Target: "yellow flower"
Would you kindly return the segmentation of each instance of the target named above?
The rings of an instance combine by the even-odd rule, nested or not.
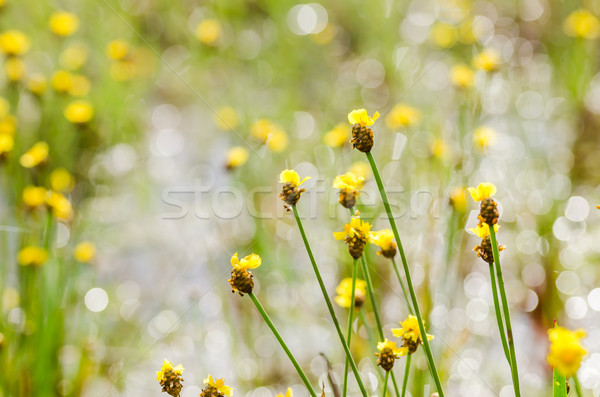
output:
[[[276,153],[282,152],[287,147],[288,143],[288,137],[286,133],[281,129],[277,129],[271,133],[268,137],[266,144],[268,148],[272,151]]]
[[[495,185],[486,181],[485,183],[480,183],[476,188],[472,187],[469,187],[468,190],[470,194],[474,201],[482,201],[486,198],[493,196],[497,190]]]
[[[459,31],[455,26],[445,23],[437,22],[431,30],[430,35],[431,40],[437,45],[444,48],[447,48],[454,44],[458,38]]]
[[[410,341],[417,344],[422,343],[422,338],[417,319],[414,315],[409,315],[405,321],[400,322],[401,328],[392,329],[391,331],[395,337],[402,338],[405,340]],[[426,334],[427,340],[431,340],[435,337],[432,335]]]
[[[96,253],[96,247],[91,241],[85,241],[78,244],[73,251],[73,255],[76,260],[83,263],[89,263],[95,259]]]
[[[19,251],[17,260],[20,265],[25,266],[33,265],[37,266],[41,266],[46,262],[48,255],[47,251],[45,249],[35,246],[27,246]]]
[[[226,156],[227,160],[226,161],[226,168],[234,168],[239,167],[245,164],[249,157],[249,151],[245,148],[240,146],[236,146],[229,149]]]
[[[279,182],[282,183],[290,183],[296,186],[299,186],[305,182],[306,180],[311,179],[311,175],[306,177],[301,180],[297,172],[293,170],[287,169],[280,173],[280,178]]]
[[[131,50],[129,43],[122,39],[118,39],[112,41],[108,43],[105,49],[105,53],[108,58],[115,60],[122,60],[127,57]]]
[[[136,74],[137,70],[136,65],[133,61],[127,60],[117,61],[112,63],[110,69],[110,75],[113,80],[119,82],[124,82],[132,80]]]
[[[350,222],[344,226],[344,231],[340,232],[334,232],[333,235],[336,240],[343,240],[347,237],[351,238],[357,235],[364,237],[366,241],[370,241],[371,237],[370,228],[371,230],[371,224],[367,222],[362,221],[359,216],[353,216]]]
[[[33,73],[28,77],[27,84],[27,89],[35,95],[40,96],[46,91],[47,81],[45,76],[39,73]]]
[[[349,129],[346,124],[342,123],[336,125],[333,129],[329,131],[324,135],[323,140],[324,144],[331,147],[338,147],[343,146],[345,142],[349,141],[350,133]]]
[[[16,131],[17,124],[17,120],[15,116],[11,115],[9,115],[0,120],[0,135],[7,135],[14,136]]]
[[[485,126],[481,126],[476,129],[474,133],[473,140],[475,146],[482,150],[494,144],[496,139],[496,132],[492,128]]]
[[[233,268],[242,270],[253,269],[258,268],[261,264],[261,257],[254,253],[243,258],[239,261],[237,252],[231,257],[231,264]]]
[[[60,55],[59,61],[61,66],[66,69],[71,71],[76,70],[80,68],[86,63],[87,59],[87,50],[84,44],[77,43],[79,44],[74,44],[66,48]]]
[[[12,136],[7,134],[0,134],[0,156],[1,156],[6,153],[8,153],[13,149],[14,145],[14,140]]]
[[[371,233],[371,242],[376,245],[380,247],[384,251],[389,251],[394,250],[398,247],[394,241],[393,231],[389,229],[381,229],[383,230],[376,231]]]
[[[495,50],[491,49],[486,49],[475,56],[472,61],[473,67],[489,72],[497,70],[500,59],[499,54]]]
[[[227,131],[235,129],[239,124],[239,118],[238,114],[234,108],[228,106],[224,106],[217,109],[217,113],[214,117],[214,121],[218,128],[222,130]]]
[[[70,72],[63,70],[58,70],[52,75],[51,80],[51,85],[53,89],[57,92],[61,93],[65,93],[69,92],[73,84],[73,76]]]
[[[45,142],[41,141],[36,143],[26,152],[20,157],[20,163],[23,167],[27,168],[31,168],[36,166],[46,161],[48,157],[49,151],[49,145]]]
[[[477,226],[473,228],[469,228],[469,230],[482,239],[489,235],[490,235],[490,231],[488,223],[482,222],[477,225]],[[494,232],[497,233],[500,227],[498,224],[494,224]]]
[[[184,369],[180,363],[177,367],[173,367],[173,364],[166,359],[164,359],[164,361],[162,365],[161,370],[156,372],[157,374],[157,381],[161,381],[164,376],[166,372],[170,371],[174,371],[177,375],[181,375],[184,370]]]
[[[371,171],[370,167],[368,163],[363,161],[359,161],[354,163],[350,166],[349,171],[353,173],[359,177],[366,179],[371,175]]]
[[[0,97],[0,118],[3,118],[9,115],[10,113],[10,104],[8,100],[2,97]]]
[[[203,381],[204,383],[217,389],[217,391],[229,397],[231,397],[233,393],[233,388],[226,385],[223,379],[213,379],[213,377],[209,374],[207,378]]]
[[[81,124],[86,123],[91,120],[94,114],[94,110],[91,104],[84,100],[77,100],[72,102],[65,108],[64,113],[65,118],[70,122],[76,124]]]
[[[383,342],[379,342],[378,341],[377,348],[380,352],[387,348],[391,349],[394,354],[401,355],[405,355],[404,350],[404,348],[398,348],[396,342],[390,341],[386,338]]]
[[[452,190],[449,197],[450,201],[456,211],[461,212],[465,212],[467,208],[467,202],[465,192],[466,194],[466,189],[463,187],[457,187]]]
[[[73,189],[74,185],[74,177],[70,172],[63,168],[57,168],[51,172],[50,177],[50,184],[51,188],[55,191],[62,192],[69,192]]]
[[[364,177],[357,176],[357,175],[351,172],[344,173],[346,174],[336,176],[334,180],[333,187],[337,189],[349,191],[359,191],[364,183]]]
[[[575,37],[579,37],[587,39],[596,39],[600,34],[600,20],[592,13],[584,9],[578,9],[570,14],[565,21],[563,25],[563,30],[568,36]]]
[[[6,1],[8,0],[0,0],[0,7],[4,7],[6,5]]]
[[[386,119],[386,125],[391,129],[396,129],[402,127],[407,127],[416,124],[421,119],[421,115],[420,111],[416,108],[403,104],[396,104],[391,110]]]
[[[51,16],[49,20],[49,26],[52,32],[57,35],[65,37],[73,34],[78,29],[79,25],[79,21],[78,17],[74,14],[69,12],[63,11],[55,11]]]
[[[345,308],[349,308],[351,304],[352,296],[352,278],[348,277],[343,279],[336,288],[336,292],[337,296],[335,296],[334,301],[341,307]],[[366,295],[366,282],[357,278],[355,288],[355,302],[363,302]]]
[[[40,187],[31,185],[24,187],[22,194],[22,199],[24,204],[29,207],[33,208],[38,207],[45,204],[46,197],[47,191],[44,187]]]
[[[195,34],[198,40],[203,43],[209,45],[216,45],[222,34],[222,29],[221,25],[219,21],[214,19],[207,19],[200,22],[196,27]]]
[[[87,95],[90,91],[91,87],[91,83],[89,79],[82,75],[76,75],[72,77],[72,83],[69,89],[69,94],[76,97],[83,97]]]
[[[291,388],[287,388],[285,395],[281,394],[281,393],[276,396],[277,397],[293,397],[293,393]]]
[[[587,353],[581,344],[580,339],[585,338],[585,331],[581,330],[571,331],[562,327],[557,327],[548,330],[550,345],[550,351],[547,360],[550,365],[567,378],[576,374],[580,366],[583,356]]]
[[[16,30],[9,30],[0,34],[0,51],[7,55],[14,56],[22,55],[26,53],[30,47],[30,40],[25,34],[20,31]]]
[[[449,149],[447,144],[444,140],[440,139],[434,139],[431,144],[431,151],[433,155],[434,156],[440,159],[444,158],[447,154]]]
[[[373,125],[375,121],[380,117],[379,112],[375,112],[371,118],[365,109],[358,109],[351,111],[348,115],[348,119],[349,123],[353,125],[355,124],[359,124],[363,126],[369,126]]]
[[[279,126],[267,119],[260,119],[256,121],[251,125],[251,135],[255,138],[265,143],[266,143],[270,135],[276,132],[281,130]]]
[[[73,211],[72,206],[70,202],[65,196],[60,193],[54,191],[50,191],[46,198],[46,203],[52,210],[53,215],[57,218],[67,221],[71,220],[73,215]]]
[[[450,79],[452,84],[460,88],[464,88],[471,87],[474,81],[474,72],[467,65],[461,64],[453,66],[450,72]]]
[[[14,82],[23,80],[25,76],[26,72],[26,66],[24,62],[21,58],[16,57],[12,57],[7,59],[4,66],[6,75],[9,80]]]

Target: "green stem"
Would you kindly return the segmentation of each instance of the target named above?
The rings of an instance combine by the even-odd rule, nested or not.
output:
[[[502,302],[504,317],[506,324],[506,331],[510,354],[511,368],[512,379],[516,397],[520,397],[520,390],[516,357],[509,309],[507,300],[499,257],[499,251],[497,242],[495,232],[493,227],[489,227],[490,235],[493,251],[494,261],[496,269],[498,285]]]
[[[414,312],[410,303],[406,289],[395,260],[394,258],[391,258],[394,270],[396,274],[402,290],[404,298],[408,308],[410,314],[414,314]]]
[[[425,336],[426,334],[417,299],[406,258],[396,225],[394,220],[392,211],[379,173],[373,157],[371,153],[367,152],[366,154],[376,181],[386,213],[396,241],[402,262],[403,267],[413,306],[418,322],[421,335]],[[444,397],[443,389],[427,337],[422,337],[423,344],[423,348],[425,352],[430,372],[435,381],[437,390],[440,397]]]
[[[357,275],[358,271],[357,261],[356,258],[353,262],[352,287],[351,300],[349,310],[348,318],[347,339],[347,343],[349,347],[351,346],[352,326],[353,319],[353,315],[355,308],[355,292]],[[349,362],[346,357],[345,364],[344,375],[343,392],[343,396],[347,396],[347,390],[348,372]]]
[[[405,397],[406,392],[407,388],[408,380],[410,369],[411,359],[412,355],[408,353],[406,362],[402,390],[401,397]]]
[[[386,371],[386,372],[383,385],[383,391],[382,396],[385,397],[387,392],[387,386],[389,378],[389,372],[391,371]]]
[[[507,360],[510,366],[512,365],[509,351],[507,343],[505,330],[504,327],[504,323],[500,309],[498,297],[498,293],[496,283],[496,278],[493,267],[493,263],[489,263],[489,267],[493,298],[496,318],[501,339],[503,349]]]
[[[253,292],[251,292],[247,295],[249,295],[263,318],[271,330],[297,371],[312,396],[315,397],[317,396],[312,386],[308,380],[304,372],[301,368],[293,355],[282,338],[275,326]]]
[[[364,253],[361,257],[361,261],[362,269],[366,284],[374,315],[376,320],[378,333],[380,341],[384,341],[384,336],[381,319],[378,311],[375,299],[374,291],[367,264]]]
[[[576,392],[578,397],[582,397],[583,395],[581,389],[581,387],[579,383],[577,375],[575,373],[572,378],[574,382]]]
[[[396,396],[396,397],[400,397],[400,390],[398,386],[394,372],[392,370],[391,375],[391,377],[395,392]]]
[[[296,206],[292,206],[293,212],[305,246],[319,285],[321,290],[339,338],[356,379],[357,382],[363,396],[367,397],[367,391],[360,377],[358,369],[354,361],[341,329],[330,299],[328,295],[323,281],[307,238]]]

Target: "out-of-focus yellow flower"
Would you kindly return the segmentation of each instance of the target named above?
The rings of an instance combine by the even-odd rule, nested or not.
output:
[[[372,237],[370,230],[371,228],[371,224],[365,221],[362,221],[359,216],[352,216],[351,221],[344,226],[344,231],[338,232],[333,233],[335,240],[343,240],[347,237],[353,238],[353,237],[358,235],[366,241],[364,242],[371,241]]]
[[[130,60],[123,60],[121,61],[117,61],[112,63],[110,69],[110,75],[112,79],[118,82],[124,82],[132,80],[136,74],[136,66],[134,62]]]
[[[237,251],[231,258],[231,264],[233,268],[242,270],[258,268],[261,264],[261,257],[254,253],[243,258],[239,260]]]
[[[563,30],[568,36],[575,37],[579,37],[587,39],[596,39],[600,34],[600,20],[593,14],[587,10],[583,9],[578,9],[570,14],[565,21],[563,25]]]
[[[51,188],[55,191],[62,192],[70,192],[74,187],[74,177],[70,172],[63,168],[57,168],[51,172],[50,177],[50,184]]]
[[[300,180],[299,174],[295,171],[294,170],[286,169],[280,173],[280,177],[279,182],[282,183],[290,183],[295,186],[298,186],[302,184],[307,180],[311,179],[311,176],[308,176]]]
[[[480,126],[474,131],[473,141],[476,147],[482,150],[494,144],[496,140],[496,132],[491,128],[487,126]]]
[[[475,68],[489,72],[497,70],[500,62],[500,56],[496,50],[490,49],[486,49],[473,57],[472,64]]]
[[[17,56],[25,54],[29,50],[30,46],[30,42],[29,38],[25,34],[20,31],[16,30],[9,30],[0,34],[0,51],[7,55],[13,56]]]
[[[324,45],[328,44],[335,38],[337,31],[337,27],[329,23],[328,23],[323,30],[317,33],[309,35],[310,37],[316,44],[320,45]]]
[[[79,43],[68,46],[60,55],[59,60],[60,64],[64,69],[73,71],[79,69],[86,63],[88,54],[86,46],[80,43]]]
[[[73,85],[73,74],[67,71],[63,70],[58,70],[52,75],[51,80],[51,85],[53,89],[57,92],[62,93],[68,93],[71,89]]]
[[[364,177],[357,176],[357,175],[351,172],[346,173],[341,175],[336,176],[334,180],[333,187],[337,189],[351,191],[359,191],[364,183]]]
[[[364,178],[365,180],[371,175],[371,171],[370,167],[368,163],[363,161],[359,161],[354,163],[350,166],[349,171],[360,177]]]
[[[165,373],[171,371],[175,372],[175,374],[181,376],[184,369],[180,363],[177,367],[173,367],[173,364],[166,359],[165,358],[160,371],[156,371],[157,375],[157,381],[161,381],[165,374]]]
[[[0,97],[0,118],[3,118],[9,115],[10,113],[10,104],[6,98]]]
[[[10,310],[19,306],[20,300],[20,295],[18,290],[14,288],[9,287],[4,290],[2,297],[2,307],[4,310],[6,312]]]
[[[338,147],[343,146],[345,142],[349,141],[350,131],[347,125],[343,123],[338,124],[331,130],[326,133],[323,138],[323,142],[328,146],[333,147]]]
[[[76,32],[79,26],[79,18],[74,14],[69,12],[63,11],[56,11],[50,16],[49,23],[50,30],[55,34],[64,37],[69,36]]]
[[[287,388],[285,395],[280,393],[279,395],[278,393],[276,397],[293,397],[293,393],[291,388]]]
[[[370,126],[374,124],[374,123],[380,116],[379,112],[375,112],[372,117],[368,115],[367,111],[364,109],[358,109],[351,111],[348,115],[348,119],[349,123],[353,125],[355,124],[359,124],[363,126]]]
[[[335,296],[334,301],[341,307],[346,308],[350,308],[351,303],[352,299],[352,278],[348,277],[343,279],[336,288],[336,292],[337,296]],[[364,301],[366,294],[366,281],[357,278],[355,286],[355,307],[359,307]]]
[[[0,0],[0,8],[5,6],[6,5],[6,1],[8,0]]]
[[[490,235],[490,231],[488,223],[482,222],[477,225],[477,226],[473,228],[469,228],[469,231],[473,232],[475,235],[482,239],[489,235]],[[500,227],[498,224],[494,224],[494,232],[497,233]]]
[[[467,210],[466,189],[463,187],[456,187],[451,191],[449,198],[450,202],[456,211],[460,212],[464,212]]]
[[[447,155],[449,148],[447,143],[442,139],[434,139],[431,144],[431,147],[430,147],[432,155],[437,158],[442,159]]]
[[[45,76],[39,73],[33,73],[28,77],[27,84],[27,89],[32,93],[37,96],[41,96],[45,92],[47,85],[47,81]]]
[[[568,378],[576,374],[580,366],[583,356],[587,353],[581,344],[580,340],[586,336],[585,331],[581,329],[574,331],[558,326],[548,330],[550,345],[550,351],[547,360],[551,367],[555,368],[558,372]]]
[[[421,119],[421,115],[420,111],[416,108],[403,104],[396,104],[389,113],[386,118],[386,124],[390,129],[394,129],[402,127],[407,127],[416,124]]]
[[[65,196],[58,192],[50,191],[46,198],[46,203],[52,210],[53,215],[57,218],[67,221],[71,220],[73,215],[73,211],[72,206],[70,202]]]
[[[447,23],[437,22],[431,30],[430,35],[431,40],[437,45],[444,48],[447,48],[453,45],[457,40],[459,33],[458,28],[455,26]]]
[[[69,94],[75,97],[83,97],[88,95],[91,89],[91,83],[89,79],[85,76],[81,75],[76,75],[72,77],[72,82],[71,86],[69,90]]]
[[[226,167],[230,169],[239,167],[245,164],[249,157],[249,151],[244,147],[236,146],[229,149],[227,153]]]
[[[464,88],[471,87],[474,81],[474,74],[473,70],[466,65],[462,64],[459,64],[452,67],[450,71],[450,79],[452,84],[460,88]]]
[[[94,114],[94,110],[92,105],[88,101],[82,100],[78,100],[72,102],[65,108],[64,113],[65,118],[70,122],[76,124],[83,124],[89,122],[92,118]]]
[[[484,182],[479,184],[476,188],[474,187],[469,187],[468,190],[470,194],[474,201],[482,201],[486,198],[493,196],[497,190],[496,186],[493,184],[488,182]]]
[[[391,330],[394,336],[400,338],[404,339],[404,346],[408,347],[408,350],[400,355],[411,354],[415,352],[418,345],[422,343],[422,335],[420,331],[417,318],[413,315],[409,315],[405,321],[400,322],[401,328],[397,328]],[[434,339],[433,335],[426,334],[427,339],[430,340]]]
[[[221,24],[218,20],[212,19],[207,19],[200,22],[196,27],[195,34],[198,40],[203,43],[212,46],[216,45],[222,34],[222,29]]]
[[[85,241],[78,244],[73,251],[73,255],[76,260],[83,263],[88,263],[92,262],[95,258],[96,254],[96,247],[91,241]]]
[[[21,58],[15,57],[11,57],[6,60],[4,66],[7,79],[13,82],[22,81],[26,74],[26,67],[25,63]]]
[[[26,152],[20,157],[20,163],[23,167],[27,168],[31,168],[43,163],[47,160],[49,152],[49,145],[45,142],[41,141],[36,143]]]
[[[233,388],[226,385],[225,386],[225,381],[222,379],[213,379],[213,377],[209,374],[207,378],[203,380],[204,384],[205,384],[214,388],[220,393],[221,393],[229,397],[231,397],[233,393]]]
[[[237,111],[232,107],[224,106],[217,109],[217,114],[214,115],[213,119],[215,123],[218,128],[225,131],[229,131],[235,129],[239,124],[239,117]]]
[[[14,140],[12,136],[7,134],[0,134],[0,156],[2,156],[7,153],[8,153],[13,149],[14,145]]]
[[[120,39],[116,39],[118,40],[114,40],[107,44],[105,51],[106,55],[111,59],[116,60],[122,60],[126,58],[129,54],[131,50],[130,44],[124,40]]]
[[[460,41],[465,44],[471,44],[475,43],[476,39],[473,29],[474,23],[474,19],[471,17],[465,18],[459,27]]]
[[[47,251],[45,249],[35,246],[27,246],[19,251],[17,259],[19,264],[23,266],[30,266],[28,265],[41,266],[46,262],[48,255]]]
[[[277,125],[270,120],[266,119],[259,119],[252,124],[250,130],[252,136],[257,139],[265,143],[266,143],[269,135],[275,131],[281,129]]]
[[[46,201],[47,190],[43,187],[29,185],[24,188],[22,194],[22,199],[24,204],[29,207],[32,208],[38,207],[44,205]]]
[[[272,151],[276,153],[282,152],[288,145],[289,140],[287,135],[282,129],[277,129],[271,133],[268,138],[266,144],[268,148]]]
[[[11,115],[7,115],[7,116],[1,119],[0,120],[0,135],[7,135],[14,136],[16,132],[17,122],[17,120],[15,116]]]

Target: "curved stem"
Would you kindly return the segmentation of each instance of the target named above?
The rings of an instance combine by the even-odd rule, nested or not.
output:
[[[396,241],[400,255],[413,306],[418,322],[421,335],[426,335],[425,329],[421,315],[415,291],[410,274],[409,268],[393,215],[382,181],[373,157],[371,153],[367,152],[366,154],[376,181],[386,213]],[[441,381],[437,370],[428,339],[424,336],[423,341],[423,346],[426,356],[430,372],[435,381],[437,390],[440,397],[444,397]]]
[[[506,330],[509,349],[510,353],[511,369],[512,379],[516,397],[520,397],[520,388],[514,343],[508,303],[505,290],[501,267],[499,259],[499,251],[494,229],[493,227],[489,227],[491,241],[493,250],[494,262],[496,269],[498,285],[502,302],[504,317],[506,324]]]
[[[355,292],[357,275],[358,271],[357,261],[356,258],[353,262],[352,287],[351,299],[348,317],[347,339],[347,343],[350,348],[351,345],[352,327],[353,319],[353,315],[355,308]],[[347,396],[347,390],[348,372],[349,362],[346,357],[345,364],[344,375],[343,392],[343,396]]]
[[[496,283],[496,278],[493,267],[493,262],[489,266],[490,276],[495,312],[498,327],[505,356],[509,365],[512,365],[509,351],[506,338],[506,335],[504,327],[504,321],[501,314]]]
[[[248,294],[252,300],[263,318],[271,330],[292,363],[305,384],[311,395],[311,396],[316,397],[316,393],[307,378],[304,372],[301,368],[293,355],[282,338],[275,326],[255,295],[251,292]]]
[[[412,354],[408,354],[410,355],[407,355],[407,361],[406,361],[404,377],[403,381],[402,392],[401,397],[405,397],[407,386],[410,369],[411,359]]]
[[[324,298],[331,317],[337,332],[339,338],[356,379],[363,396],[367,397],[367,391],[362,381],[357,367],[352,357],[347,343],[346,342],[330,299],[327,293],[326,289],[306,235],[295,204],[292,209],[306,249],[308,254],[316,277]]]
[[[576,374],[572,376],[574,383],[576,392],[578,397],[582,397],[583,395],[581,390],[581,386],[580,385]]]

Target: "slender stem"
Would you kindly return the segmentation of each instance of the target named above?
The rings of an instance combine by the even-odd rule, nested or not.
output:
[[[579,382],[576,374],[572,376],[574,383],[576,392],[578,397],[582,397],[583,396]]]
[[[504,317],[506,324],[506,331],[510,354],[512,379],[516,397],[520,397],[520,388],[514,343],[509,308],[505,290],[501,267],[499,257],[499,251],[497,242],[495,232],[493,227],[489,227],[494,259],[494,264],[496,268],[498,286],[502,302]]]
[[[373,157],[369,151],[366,154],[376,181],[386,213],[396,241],[400,255],[415,314],[417,318],[421,335],[425,336],[426,334],[417,299],[405,254],[394,219],[387,195],[383,186],[382,181]],[[423,336],[423,348],[425,352],[430,372],[435,381],[437,390],[440,397],[444,397],[444,394],[440,378],[436,368],[435,362],[432,354],[428,339]]]
[[[406,291],[406,288],[403,281],[398,268],[396,262],[394,258],[391,258],[394,270],[396,274],[402,290],[404,297],[406,303],[410,314],[414,314],[414,312]]]
[[[495,311],[498,327],[505,356],[509,364],[509,366],[512,365],[511,362],[510,354],[507,343],[505,330],[504,327],[504,323],[500,309],[498,297],[498,293],[496,283],[496,278],[493,267],[493,263],[490,263],[489,266],[490,275],[492,291]]]
[[[312,265],[319,285],[338,335],[343,347],[359,387],[363,396],[367,397],[367,391],[360,377],[358,369],[354,361],[341,329],[330,299],[328,295],[323,281],[307,238],[296,206],[292,206],[292,207],[295,218]]]
[[[353,319],[353,315],[355,308],[355,294],[356,282],[358,270],[357,260],[355,259],[353,262],[352,287],[351,298],[348,317],[347,339],[347,343],[350,348],[351,345],[352,327]],[[347,390],[348,372],[349,362],[346,357],[345,364],[344,375],[343,392],[343,396],[347,396]]]
[[[247,295],[249,295],[260,313],[287,355],[305,384],[311,395],[311,396],[316,397],[316,393],[307,378],[304,372],[301,368],[293,355],[282,338],[275,326],[253,292],[251,292]]]
[[[396,380],[396,377],[393,371],[391,371],[391,377],[394,388],[394,389],[396,396],[396,397],[400,397],[400,390]]]
[[[387,392],[387,386],[389,378],[389,372],[391,371],[386,371],[386,372],[383,385],[383,391],[382,396],[385,397]]]
[[[401,397],[405,397],[407,386],[410,369],[411,359],[412,355],[408,353],[406,362],[402,390]]]
[[[370,272],[369,272],[367,263],[364,254],[360,257],[361,261],[362,269],[366,284],[374,315],[376,320],[379,339],[383,342],[384,336],[381,319],[378,311],[375,299],[374,291],[370,276]]]

